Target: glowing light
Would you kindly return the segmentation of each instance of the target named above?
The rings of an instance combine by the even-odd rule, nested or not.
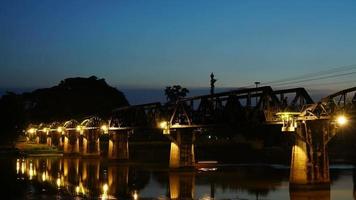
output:
[[[29,128],[27,132],[30,134],[34,134],[36,131],[36,129],[34,128],[30,128],[30,130]]]
[[[159,123],[159,126],[162,130],[163,128],[163,134],[170,134],[169,122],[165,121],[163,121]]]
[[[21,167],[21,173],[24,174],[25,174],[26,166],[26,162],[25,164],[24,160],[22,160]]]
[[[85,127],[79,125],[76,127],[76,131],[79,132],[80,132],[81,136],[83,134],[84,128]]]
[[[43,172],[42,176],[42,180],[44,183],[47,179],[46,173],[44,172]]]
[[[82,181],[81,183],[80,181],[78,186],[76,186],[75,191],[78,196],[80,194],[85,195],[85,190],[83,186]]]
[[[62,135],[64,131],[63,127],[58,127],[57,130],[58,133],[62,133]]]
[[[21,160],[17,159],[16,166],[16,170],[17,174],[19,174],[20,168],[20,161]]]
[[[134,191],[132,195],[133,199],[136,200],[138,199],[138,192],[136,191]]]
[[[108,189],[108,185],[106,182],[102,187],[103,194],[101,195],[101,199],[103,199],[103,200],[108,198],[108,194],[107,194],[109,187]]]
[[[107,194],[108,189],[108,185],[109,184],[105,183],[102,188],[104,194]]]
[[[338,116],[336,120],[337,121],[337,125],[338,124],[341,126],[345,125],[347,122],[348,121],[346,117],[342,115],[340,116]]]
[[[56,183],[59,189],[60,186],[61,188],[61,180],[59,176],[56,181]]]
[[[108,127],[106,125],[103,125],[102,124],[101,129],[106,135],[108,132]]]
[[[34,164],[30,163],[29,176],[29,180],[32,180],[33,176],[34,176],[33,165]]]
[[[167,129],[168,127],[168,122],[166,121],[162,121],[161,123],[160,121],[159,127],[162,129]]]

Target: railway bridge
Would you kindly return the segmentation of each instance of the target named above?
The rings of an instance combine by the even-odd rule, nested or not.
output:
[[[165,136],[171,140],[169,164],[171,168],[194,167],[195,163],[195,155],[194,151],[195,137],[204,128],[231,125],[237,126],[244,123],[256,123],[279,124],[284,132],[295,135],[296,141],[292,151],[290,179],[291,186],[298,185],[321,184],[330,182],[329,171],[329,165],[327,153],[327,145],[331,138],[335,135],[338,128],[355,115],[356,98],[355,93],[356,87],[347,89],[328,96],[315,103],[304,88],[296,88],[274,91],[270,86],[246,88],[225,92],[179,99],[178,101],[165,104],[157,102],[119,108],[113,111],[110,119],[105,120],[92,116],[80,122],[73,119],[62,123],[56,122],[45,124],[31,125],[27,131],[28,140],[57,147],[62,150],[64,154],[76,154],[84,156],[99,156],[104,149],[100,149],[100,136],[104,134],[109,137],[108,154],[108,159],[129,160],[129,152],[128,137],[133,131],[141,129],[160,129]]]

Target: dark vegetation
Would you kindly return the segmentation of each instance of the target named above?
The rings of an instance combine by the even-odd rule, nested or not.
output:
[[[69,78],[62,81],[56,86],[49,88],[39,89],[29,93],[20,94],[8,93],[2,96],[0,100],[0,116],[1,138],[0,143],[5,144],[14,141],[24,128],[31,123],[47,123],[55,121],[62,121],[72,119],[81,119],[93,115],[101,117],[106,117],[110,115],[113,109],[120,107],[129,105],[129,104],[123,93],[107,84],[104,79],[99,79],[94,76],[87,78]]]
[[[173,103],[171,102],[175,102],[181,98],[186,97],[186,96],[189,92],[190,91],[186,88],[184,88],[179,85],[173,85],[175,86],[170,86],[166,87],[164,91],[167,101],[168,102]]]

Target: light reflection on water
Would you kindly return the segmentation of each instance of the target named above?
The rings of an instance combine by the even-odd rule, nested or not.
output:
[[[346,167],[338,166],[332,168],[331,173],[332,182],[331,190],[317,191],[290,191],[288,182],[289,172],[288,168],[268,166],[249,165],[229,167],[228,166],[220,167],[215,171],[171,171],[165,167],[149,165],[134,165],[122,164],[103,160],[71,158],[18,158],[13,163],[13,170],[17,173],[17,178],[32,189],[26,192],[30,199],[36,199],[40,196],[47,195],[56,199],[135,199],[199,199],[203,200],[218,199],[234,199],[238,200],[247,199],[288,199],[299,200],[314,199],[319,200],[338,199],[354,199],[354,188],[353,183],[354,177],[353,166]]]

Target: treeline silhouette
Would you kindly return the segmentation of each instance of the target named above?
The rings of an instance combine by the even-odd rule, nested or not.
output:
[[[123,93],[115,88],[108,85],[104,79],[99,79],[94,76],[87,78],[68,78],[62,81],[57,85],[51,88],[39,89],[29,93],[18,94],[7,92],[0,100],[0,143],[4,144],[13,142],[29,123],[37,123],[69,120],[70,119],[81,119],[93,115],[101,117],[105,117],[109,116],[113,109],[120,107],[130,105]]]

